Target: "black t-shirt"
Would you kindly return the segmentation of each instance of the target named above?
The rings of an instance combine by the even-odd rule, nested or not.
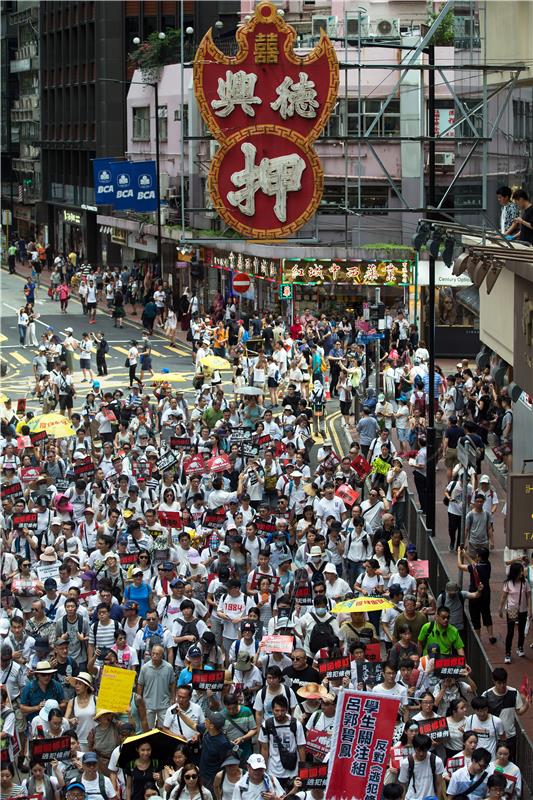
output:
[[[296,693],[299,688],[309,683],[321,683],[322,677],[319,672],[315,668],[308,666],[303,670],[296,670],[292,665],[283,669],[283,675],[290,679],[292,690]],[[303,699],[298,698],[300,703],[304,703]]]
[[[524,225],[520,225],[520,240],[533,244],[533,229],[532,229]],[[530,224],[533,224],[533,205],[531,205],[527,208],[521,212],[521,218]]]
[[[446,429],[445,433],[445,437],[448,441],[448,447],[453,449],[457,448],[458,441],[465,436],[465,432],[463,428],[458,426],[452,425]]]

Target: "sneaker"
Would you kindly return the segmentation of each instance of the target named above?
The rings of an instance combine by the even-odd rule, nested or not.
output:
[[[525,657],[525,654],[523,649],[517,649],[517,655],[520,657]]]
[[[510,655],[506,655],[504,659],[504,663],[506,664],[510,664],[511,662],[511,657]]]
[[[497,641],[497,637],[491,636],[493,637],[489,637],[489,640],[490,644],[494,645]]]
[[[454,552],[455,550],[455,546],[450,544],[448,548],[449,552]]]

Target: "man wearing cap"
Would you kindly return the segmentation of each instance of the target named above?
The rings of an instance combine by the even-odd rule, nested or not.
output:
[[[278,779],[272,775],[267,775],[267,766],[264,757],[260,754],[251,754],[247,760],[247,774],[242,777],[235,786],[232,800],[273,800],[281,800],[285,793]]]
[[[47,699],[56,699],[63,711],[66,707],[66,703],[62,686],[55,678],[57,670],[51,666],[50,661],[39,661],[34,669],[34,679],[26,684],[21,694],[20,708],[29,723],[42,708]]]
[[[116,796],[116,791],[110,779],[99,772],[98,767],[98,755],[94,752],[90,751],[84,753],[82,757],[82,772],[79,783],[83,785],[86,796],[91,798],[91,800],[115,800]]]
[[[69,371],[67,364],[62,364],[59,375],[54,381],[54,386],[61,413],[65,413],[70,418],[72,414],[73,404],[73,400],[76,395],[73,378]],[[67,351],[67,360],[70,352],[73,356],[73,351]],[[73,338],[69,336],[65,341]],[[72,363],[72,370],[74,365]]]
[[[450,624],[454,626],[461,634],[464,630],[465,625],[464,614],[464,599],[475,600],[481,596],[482,589],[479,589],[475,592],[462,591],[456,582],[452,581],[446,583],[445,590],[438,597],[436,602],[437,606],[446,606],[450,612]]]

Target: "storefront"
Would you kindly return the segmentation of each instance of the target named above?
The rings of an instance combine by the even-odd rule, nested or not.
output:
[[[35,235],[36,223],[34,211],[34,207],[15,204],[13,213],[14,219],[13,227],[18,232],[20,236],[29,240]]]
[[[407,308],[409,301],[409,288],[412,283],[414,270],[414,261],[378,261],[335,259],[283,259],[282,284],[292,284],[293,316],[298,316],[307,308],[330,315],[341,317],[345,314],[355,314],[362,315],[366,304],[373,303],[375,298],[374,287],[381,287],[381,301],[388,308]]]
[[[450,269],[441,261],[435,261],[435,342],[436,356],[457,358],[475,356],[480,347],[479,328],[479,294],[477,289],[472,283],[467,273],[455,277]],[[419,329],[427,341],[426,331],[428,323],[427,314],[428,304],[429,262],[420,260],[418,264],[418,307]],[[414,291],[412,291],[412,300],[414,309]]]
[[[207,280],[204,283],[204,307],[209,309],[218,291],[227,300],[231,295],[235,298],[239,309],[249,313],[255,309],[276,314],[280,312],[279,287],[279,281],[281,260],[277,258],[265,258],[243,253],[205,248],[203,257]],[[244,295],[233,292],[232,278],[239,273],[244,273],[250,276],[250,288]]]
[[[52,225],[54,234],[53,245],[56,250],[63,253],[76,252],[82,260],[97,263],[97,252],[96,213],[89,209],[71,208],[52,206]]]

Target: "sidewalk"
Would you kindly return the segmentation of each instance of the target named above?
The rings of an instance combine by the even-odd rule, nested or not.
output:
[[[50,272],[46,269],[40,274],[40,287],[36,292],[36,297],[43,300],[46,295],[46,302],[48,303],[47,291],[50,286]],[[129,304],[125,304],[125,315],[124,319],[133,326],[141,330],[144,329],[141,322],[141,311],[134,315],[126,309]],[[23,265],[17,261],[15,274],[22,277],[26,280],[31,274],[31,267],[28,265]],[[178,322],[178,329],[176,340],[190,352],[191,348],[190,344],[186,339],[186,332],[181,330]],[[105,300],[98,301],[98,313],[104,313],[111,318],[112,314]],[[154,331],[157,335],[168,339],[169,338],[162,329],[156,328]],[[71,298],[79,300],[79,296],[76,290],[72,290]],[[7,266],[2,265],[2,271],[9,277]],[[57,307],[59,312],[59,301],[57,301]],[[21,305],[24,300],[21,294]]]

